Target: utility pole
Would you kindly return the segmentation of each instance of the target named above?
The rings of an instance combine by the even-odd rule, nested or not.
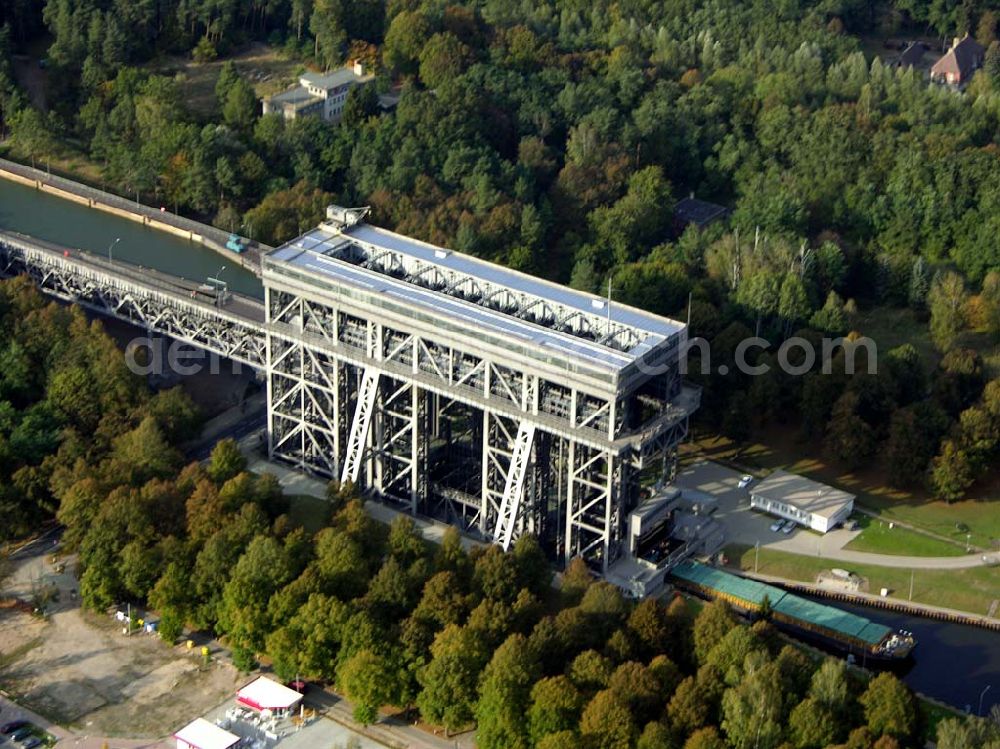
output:
[[[912,601],[913,592],[914,586],[914,575],[915,573],[913,569],[911,569],[911,575],[909,593],[909,600]]]
[[[754,571],[756,575],[758,571],[759,561],[759,538],[755,543],[755,562]]]

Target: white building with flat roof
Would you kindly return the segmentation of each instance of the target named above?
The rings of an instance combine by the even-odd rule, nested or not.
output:
[[[750,492],[751,508],[791,520],[824,534],[848,518],[853,510],[855,495],[792,473],[778,470],[752,488]]]
[[[286,120],[293,120],[301,116],[314,115],[331,122],[339,121],[346,103],[347,96],[352,88],[369,84],[374,80],[374,75],[366,71],[362,62],[356,62],[351,66],[327,73],[305,72],[299,78],[299,86],[290,89],[263,100],[263,113],[266,115],[274,112],[282,114]]]

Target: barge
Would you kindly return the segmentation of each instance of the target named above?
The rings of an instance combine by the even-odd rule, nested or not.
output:
[[[912,654],[917,642],[912,633],[901,630],[895,631],[889,627],[860,616],[795,595],[775,586],[748,579],[692,561],[683,561],[671,570],[671,580],[677,588],[709,600],[721,599],[752,619],[766,617],[779,629],[795,637],[845,653],[856,661],[892,664],[905,662]]]

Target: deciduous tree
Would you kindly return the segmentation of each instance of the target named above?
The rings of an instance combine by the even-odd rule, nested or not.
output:
[[[884,672],[874,678],[859,699],[864,711],[868,727],[875,736],[887,735],[907,743],[914,737],[917,726],[917,713],[914,698],[909,689],[894,675]]]

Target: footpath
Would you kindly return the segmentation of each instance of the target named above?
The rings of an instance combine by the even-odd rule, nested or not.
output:
[[[732,572],[740,576],[800,592],[847,603],[861,604],[873,608],[882,609],[934,619],[976,626],[1000,632],[1000,620],[991,617],[944,607],[910,601],[858,591],[835,589],[822,585],[812,584],[735,568],[728,568]]]

